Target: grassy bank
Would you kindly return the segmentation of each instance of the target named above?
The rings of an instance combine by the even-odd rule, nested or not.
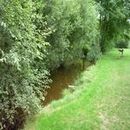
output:
[[[125,50],[124,57],[120,57],[117,51],[114,50],[105,55],[98,61],[97,65],[90,68],[83,73],[76,83],[75,87],[77,88],[73,94],[65,96],[64,98],[56,102],[54,102],[45,108],[43,110],[35,119],[32,123],[31,120],[26,126],[25,130],[130,130],[130,50]]]

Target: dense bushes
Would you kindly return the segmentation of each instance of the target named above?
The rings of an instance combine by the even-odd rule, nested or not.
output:
[[[87,55],[87,60],[94,64],[96,64],[96,61],[100,58],[101,54],[100,46],[97,44],[93,44]]]
[[[30,0],[28,1],[18,0],[14,0],[6,1],[2,0],[0,3],[0,69],[0,129],[5,130],[14,130],[19,128],[23,123],[26,117],[27,116],[36,112],[41,108],[41,102],[44,98],[44,92],[47,85],[49,81],[48,78],[48,69],[51,70],[58,67],[62,64],[63,65],[67,62],[72,62],[76,59],[82,57],[82,49],[84,46],[88,48],[96,41],[98,32],[97,29],[98,22],[96,16],[95,6],[92,0],[51,0],[47,0],[34,2]]]
[[[127,19],[130,17],[130,1],[124,0],[107,0],[94,0],[97,1],[99,3],[99,7],[98,9],[100,13],[99,17],[100,25],[100,41],[101,51],[104,52],[113,47],[113,43],[117,43],[115,42],[118,41],[119,35],[123,35],[125,30],[128,30],[129,27]]]
[[[119,48],[128,48],[129,42],[125,40],[121,40],[123,41],[119,41],[116,43],[116,47]]]
[[[45,41],[39,41],[41,36],[39,35],[35,25],[32,23],[35,18],[35,10],[33,7],[34,3],[30,1],[15,0],[7,1],[0,1],[0,11],[1,9],[0,18],[0,50],[1,54],[0,61],[0,75],[1,73],[0,80],[0,129],[9,130],[14,130],[22,124],[25,118],[25,115],[38,111],[41,105],[43,87],[46,87],[47,77],[47,72],[44,68],[46,67],[42,66],[43,71],[40,66],[38,66],[40,62],[43,62],[44,55],[41,52],[41,50],[45,49]]]
[[[53,32],[47,37],[46,41],[50,43],[50,45],[48,48],[48,57],[47,61],[48,65],[51,69],[58,67],[67,63],[70,63],[77,59],[82,57],[82,51],[83,47],[90,48],[91,44],[97,41],[98,28],[97,13],[97,11],[96,13],[94,2],[91,0],[67,0],[61,1],[63,0],[58,0],[48,1],[44,0],[45,2],[45,7],[43,11],[45,17],[49,28],[52,28]]]

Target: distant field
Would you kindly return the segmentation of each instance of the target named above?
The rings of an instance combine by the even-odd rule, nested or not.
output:
[[[130,51],[128,48],[124,53],[124,57],[120,57],[119,51],[115,50],[110,52],[103,56],[98,62],[96,66],[92,66],[89,71],[87,69],[81,76],[76,83],[77,90],[71,95],[67,95],[62,99],[58,101],[54,102],[45,108],[36,118],[34,122],[29,121],[26,126],[25,130],[130,130]]]

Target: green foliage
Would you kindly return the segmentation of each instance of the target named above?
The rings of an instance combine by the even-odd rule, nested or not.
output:
[[[128,21],[130,14],[130,2],[127,0],[96,0],[96,2],[93,0],[41,0],[37,1],[29,0],[28,1],[22,0],[0,0],[0,75],[0,125],[0,129],[9,130],[9,129],[13,130],[18,128],[24,121],[27,116],[32,114],[38,111],[41,107],[41,103],[44,98],[44,93],[50,81],[48,78],[49,76],[49,71],[53,70],[57,68],[62,65],[70,64],[76,61],[81,58],[86,59],[93,63],[99,58],[101,54],[100,49],[103,53],[105,51],[115,43],[121,39],[127,41],[130,39],[129,30],[130,25]],[[126,45],[122,42],[120,42],[119,46]]]
[[[114,45],[110,44],[118,40],[119,36],[124,34],[125,29],[128,29],[129,27],[128,21],[127,21],[130,15],[130,11],[129,10],[130,6],[130,2],[126,0],[122,1],[122,0],[104,0],[96,0],[99,4],[99,8],[100,16],[99,14],[100,24],[100,38],[101,36],[100,44],[102,52],[104,52],[109,48],[113,46]]]
[[[2,0],[0,2],[0,69],[0,129],[5,130],[11,130],[18,129],[22,125],[26,118],[26,116],[30,115],[38,111],[41,107],[41,103],[44,99],[44,92],[48,85],[47,85],[49,81],[48,76],[49,75],[48,70],[52,70],[57,67],[66,63],[75,62],[73,61],[78,59],[82,57],[83,48],[89,49],[91,45],[97,41],[98,29],[98,21],[96,17],[97,13],[95,9],[95,3],[91,0],[42,0],[36,1],[28,0],[30,1],[20,0],[12,0],[8,1]]]
[[[128,48],[129,42],[125,40],[123,40],[118,42],[117,41],[116,46],[118,48]]]
[[[47,58],[48,67],[52,69],[58,67],[62,64],[63,65],[67,62],[72,62],[77,59],[82,57],[82,48],[86,47],[89,48],[92,43],[96,42],[96,38],[98,33],[97,25],[98,27],[98,21],[96,17],[97,14],[94,3],[92,0],[69,0],[71,1],[65,0],[59,0],[47,1],[45,0],[45,7],[43,12],[47,22],[48,28],[52,28],[53,32],[47,37],[46,41],[50,43],[50,45],[48,48],[48,60]]]
[[[33,113],[39,110],[41,106],[41,101],[43,97],[43,87],[45,88],[48,81],[47,76],[48,73],[44,66],[37,66],[44,60],[45,56],[43,52],[45,48],[46,44],[42,38],[41,40],[41,34],[39,34],[38,30],[33,22],[36,18],[39,23],[36,17],[35,9],[34,7],[35,3],[30,0],[29,1],[15,0],[8,1],[0,0],[0,11],[1,9],[0,18],[0,75],[1,73],[0,80],[0,129],[5,130],[13,130],[18,128],[23,122],[28,114]]]
[[[101,51],[99,45],[95,45],[93,44],[87,55],[87,60],[94,64],[95,64],[98,59],[99,59],[101,55]]]

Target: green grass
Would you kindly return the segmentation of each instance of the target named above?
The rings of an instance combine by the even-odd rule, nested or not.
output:
[[[43,110],[38,116],[37,114],[35,121],[31,122],[31,121],[27,123],[25,130],[130,130],[130,49],[124,51],[124,57],[120,57],[117,51],[112,51],[105,55],[98,61],[97,65],[90,68],[83,73],[76,83],[76,90],[72,95],[67,95],[62,99],[58,101],[54,102],[45,108]]]

